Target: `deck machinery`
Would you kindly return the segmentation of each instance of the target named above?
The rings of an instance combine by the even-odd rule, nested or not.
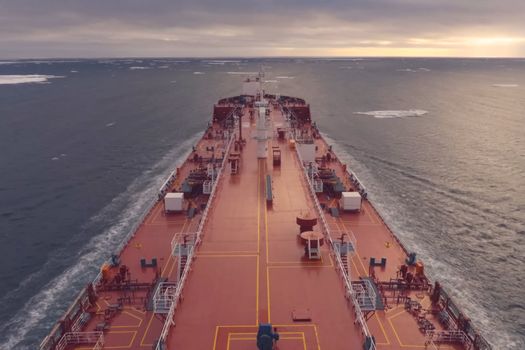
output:
[[[302,349],[377,349],[436,348],[487,350],[492,348],[441,285],[426,278],[423,263],[399,241],[367,197],[366,189],[351,170],[352,164],[343,164],[312,121],[309,105],[301,98],[265,93],[261,75],[245,80],[241,95],[222,99],[214,106],[211,122],[187,158],[169,177],[143,216],[129,219],[136,223],[123,242],[102,266],[97,277],[86,286],[41,344],[40,350],[89,349],[255,349]],[[165,209],[165,197],[177,203]]]

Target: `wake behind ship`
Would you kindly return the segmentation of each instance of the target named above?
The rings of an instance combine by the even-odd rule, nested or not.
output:
[[[184,163],[171,174],[159,191],[157,201],[103,266],[93,282],[89,283],[40,345],[40,350],[87,349],[261,349],[379,349],[436,348],[485,350],[492,348],[437,282],[432,283],[426,276],[423,262],[412,252],[408,252],[384,222],[367,197],[366,189],[326,142],[311,117],[309,105],[301,98],[268,94],[264,92],[260,75],[244,81],[242,95],[222,99],[214,106],[212,121]]]

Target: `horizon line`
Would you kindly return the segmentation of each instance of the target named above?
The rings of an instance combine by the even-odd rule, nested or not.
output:
[[[27,60],[83,60],[106,59],[189,59],[193,60],[198,59],[368,59],[372,58],[405,59],[409,58],[414,59],[420,58],[423,59],[525,59],[525,56],[381,56],[377,55],[363,56],[364,55],[356,56],[303,56],[297,55],[299,56],[104,56],[82,57],[62,57],[58,56],[38,57],[34,57],[0,58],[0,62],[12,60],[18,61]]]

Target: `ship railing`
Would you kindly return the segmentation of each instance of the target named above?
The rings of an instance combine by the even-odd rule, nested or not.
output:
[[[158,286],[154,294],[153,303],[154,313],[168,313],[174,300],[176,291],[177,283],[169,282],[161,282]]]
[[[215,198],[218,184],[220,180],[225,167],[229,152],[236,136],[232,135],[225,150],[225,155],[222,161],[221,166],[218,172],[205,208],[202,215],[196,234],[196,240],[194,245],[189,250],[186,264],[178,282],[173,297],[173,301],[171,305],[158,340],[155,350],[160,350],[165,349],[163,345],[167,338],[170,329],[174,322],[174,314],[176,309],[186,280],[189,273],[195,249],[200,243],[203,230],[208,218],[208,214],[212,203]]]
[[[160,199],[166,194],[170,187],[174,182],[176,178],[176,173],[178,169],[174,169],[176,170],[173,170],[165,181],[159,189],[158,194]]]
[[[94,350],[98,350],[102,349],[104,342],[104,337],[102,332],[69,332],[65,333],[56,346],[54,350],[64,350],[73,345],[75,346],[80,345],[84,346],[89,345],[94,345],[90,349]]]
[[[464,332],[460,330],[444,330],[438,331],[432,330],[426,332],[427,340],[428,343],[458,343],[463,344],[469,346],[470,340]]]
[[[337,268],[339,269],[346,291],[347,296],[351,299],[354,309],[355,323],[359,325],[363,336],[366,338],[371,338],[372,336],[367,324],[363,313],[358,302],[357,297],[350,280],[349,274],[343,264],[340,254],[334,254],[337,264]],[[307,169],[304,164],[298,149],[296,147],[296,153],[301,167],[308,184],[310,194],[314,202],[315,208],[321,221],[321,225],[333,252],[337,251],[336,250],[332,237],[330,228],[327,222],[323,211],[318,200],[313,184],[310,180]],[[376,347],[373,341],[369,350],[375,350]],[[353,249],[356,249],[355,244]]]
[[[370,309],[375,310],[376,308],[377,296],[370,280],[366,279],[361,280],[363,281],[355,282],[352,286],[356,294],[356,298],[361,306]]]

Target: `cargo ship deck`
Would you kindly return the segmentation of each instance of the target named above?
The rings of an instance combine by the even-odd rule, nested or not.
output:
[[[270,323],[279,337],[275,349],[397,349],[420,348],[459,349],[489,349],[488,345],[440,287],[425,278],[423,264],[406,251],[367,198],[366,191],[359,181],[337,157],[310,120],[309,109],[302,100],[268,95],[265,110],[266,139],[261,141],[257,116],[262,110],[252,102],[225,99],[216,106],[213,121],[184,163],[170,177],[160,191],[159,198],[131,236],[103,267],[97,279],[85,289],[41,346],[41,350],[62,349],[257,349],[258,325]],[[169,193],[184,193],[182,211],[168,212],[164,198]],[[341,207],[341,192],[360,194],[359,209],[348,211]],[[267,149],[267,158],[258,157],[262,142]]]

